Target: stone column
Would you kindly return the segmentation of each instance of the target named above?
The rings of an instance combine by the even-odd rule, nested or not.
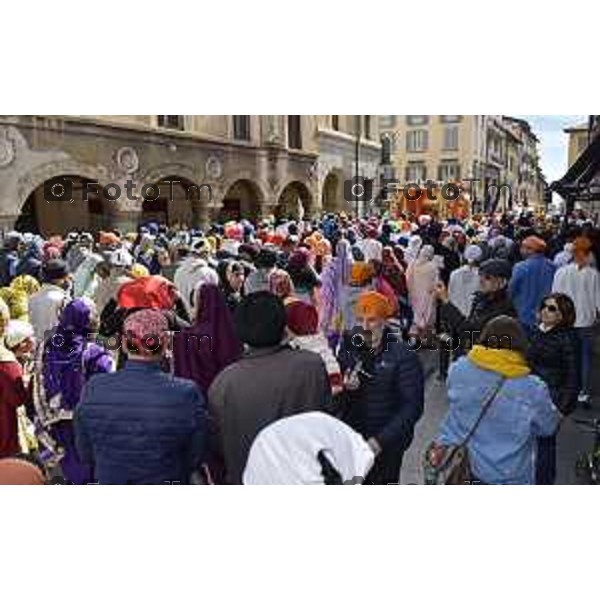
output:
[[[194,214],[194,226],[203,230],[206,230],[214,219],[211,213],[213,212],[210,206],[206,203],[200,203],[197,208]],[[218,215],[218,209],[217,212]]]
[[[19,215],[0,215],[0,231],[5,232],[12,230]]]
[[[258,207],[258,220],[264,219],[276,213],[277,204],[276,202],[268,201],[263,200]]]
[[[116,229],[122,232],[136,231],[141,218],[141,211],[114,211],[107,214],[106,224],[108,229]]]

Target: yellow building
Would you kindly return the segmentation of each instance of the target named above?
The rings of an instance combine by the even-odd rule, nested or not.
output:
[[[316,215],[323,210],[353,210],[356,205],[343,200],[344,181],[354,176],[357,137],[359,141],[359,175],[373,179],[377,177],[380,158],[378,122],[374,116],[288,115],[68,116],[0,116],[0,227],[39,231],[44,234],[63,233],[73,228],[89,229],[114,228],[130,229],[147,220],[204,227],[210,220],[243,217],[257,219],[270,214],[295,217]],[[65,190],[65,180],[73,201],[56,200],[48,191]]]
[[[450,181],[462,181],[465,186],[470,188],[472,202],[480,202],[483,198],[483,187],[486,163],[486,141],[487,117],[480,115],[388,115],[380,117],[380,129],[383,137],[390,140],[392,161],[395,177],[401,187],[413,182],[423,186],[428,180],[436,182],[439,188]],[[443,204],[434,208],[443,214]],[[468,184],[469,179],[479,179]]]
[[[500,209],[536,204],[540,201],[537,194],[537,139],[525,121],[499,115],[385,115],[380,117],[380,127],[382,138],[388,140],[394,173],[400,187],[410,183],[424,184],[429,180],[436,182],[438,189],[447,182],[458,181],[469,191],[472,208],[475,212],[494,206]],[[443,203],[430,207],[441,214],[445,213]]]
[[[583,123],[563,130],[568,136],[568,167],[572,166],[587,146],[589,141],[589,128],[588,123]]]

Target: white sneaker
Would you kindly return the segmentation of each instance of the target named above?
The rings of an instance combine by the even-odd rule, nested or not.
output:
[[[591,395],[583,392],[580,392],[578,396],[578,403],[582,405],[584,406],[582,407],[589,408],[591,405]]]

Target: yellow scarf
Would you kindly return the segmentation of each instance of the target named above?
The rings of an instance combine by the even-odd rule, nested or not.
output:
[[[507,378],[516,378],[525,376],[530,373],[530,369],[527,364],[524,357],[518,352],[506,349],[496,349],[490,348],[480,345],[474,345],[468,356],[469,360],[482,369],[489,370],[496,372]]]

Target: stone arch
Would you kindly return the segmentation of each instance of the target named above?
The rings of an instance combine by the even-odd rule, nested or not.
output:
[[[22,205],[13,227],[20,231],[29,231],[39,233],[45,236],[56,234],[63,235],[69,231],[79,229],[95,231],[101,229],[104,225],[107,214],[107,201],[102,198],[101,188],[91,184],[100,185],[100,181],[68,172],[43,181],[31,192]]]
[[[147,183],[152,183],[176,174],[189,181],[196,182],[202,180],[202,174],[187,163],[179,162],[171,162],[167,163],[163,163],[150,167],[136,176],[136,180],[141,181],[140,185]]]
[[[344,175],[342,169],[333,169],[328,172],[323,181],[322,188],[322,208],[324,212],[338,212],[344,209],[344,196],[343,198]]]
[[[60,176],[68,175],[94,181],[98,181],[101,188],[109,182],[107,169],[101,166],[95,166],[72,160],[64,160],[62,161],[55,161],[41,165],[29,171],[20,178],[17,183],[17,204],[15,207],[15,214],[19,213],[32,193],[46,182]]]
[[[222,204],[219,216],[219,220],[224,220],[246,218],[255,221],[259,218],[261,212],[261,208],[265,201],[266,196],[260,184],[249,178],[239,178],[228,185],[223,197]]]
[[[177,172],[172,172],[155,179],[145,181],[139,188],[141,199],[142,220],[151,220],[170,225],[186,225],[190,227],[199,227],[212,202],[212,192],[210,187],[195,183],[196,179],[191,179]]]
[[[282,217],[298,219],[300,216],[300,206],[301,204],[303,214],[307,217],[311,215],[313,210],[313,196],[308,186],[304,183],[298,180],[292,180],[282,187],[278,197],[277,209],[276,212],[277,216]]]

